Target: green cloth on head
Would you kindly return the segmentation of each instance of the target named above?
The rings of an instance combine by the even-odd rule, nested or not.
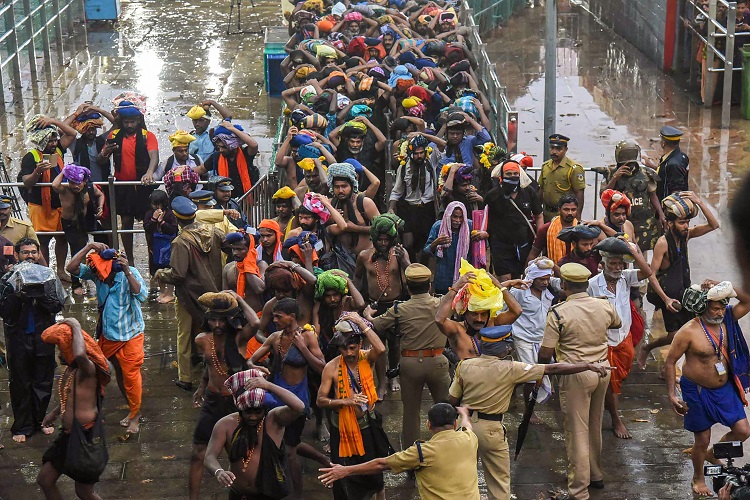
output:
[[[325,271],[318,275],[315,287],[314,299],[317,301],[321,300],[327,290],[333,290],[344,295],[348,293],[348,284],[347,279],[336,273],[330,271]]]
[[[392,237],[396,237],[398,233],[403,231],[405,223],[403,220],[394,214],[383,214],[373,218],[370,228],[370,237],[374,242],[380,234],[385,234]]]

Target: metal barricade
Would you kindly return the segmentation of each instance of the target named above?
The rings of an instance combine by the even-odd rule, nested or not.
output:
[[[263,176],[252,186],[250,190],[236,200],[251,225],[256,226],[263,219],[268,219],[274,217],[272,202],[272,197],[277,188],[278,182],[278,171],[274,170]]]
[[[0,21],[4,29],[0,37],[0,89],[10,89],[17,97],[21,98],[22,76],[27,68],[30,80],[34,82],[41,79],[37,66],[37,60],[41,52],[45,75],[48,79],[52,78],[53,62],[57,69],[63,68],[65,47],[68,43],[74,46],[75,42],[72,32],[84,17],[84,0],[5,0],[0,8]],[[5,112],[5,98],[0,100],[0,112]]]

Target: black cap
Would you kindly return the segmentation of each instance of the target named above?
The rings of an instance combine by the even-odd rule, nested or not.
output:
[[[213,206],[216,203],[213,192],[205,190],[200,190],[189,193],[189,197],[193,202],[205,205]]]
[[[577,242],[583,239],[595,239],[600,235],[601,231],[599,227],[581,224],[561,229],[556,238],[566,243]]]

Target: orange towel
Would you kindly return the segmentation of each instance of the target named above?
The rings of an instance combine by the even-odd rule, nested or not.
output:
[[[142,399],[142,382],[141,367],[144,361],[144,335],[140,334],[130,340],[125,342],[108,340],[102,335],[99,339],[99,345],[104,355],[108,358],[115,357],[120,366],[123,380],[123,385],[129,405],[130,411],[128,418],[132,419],[139,413]]]
[[[263,344],[257,340],[254,335],[247,343],[245,358],[249,360],[252,356]],[[262,362],[269,358],[270,352],[262,358],[257,362]]]
[[[340,436],[339,457],[363,456],[365,452],[361,432],[354,407],[346,406],[339,409],[339,430]],[[371,369],[364,352],[360,351],[358,370],[361,381],[361,391],[368,396],[368,408],[372,408],[377,401],[377,394]],[[340,361],[338,369],[338,399],[345,399],[351,397],[352,391],[347,367],[343,356],[340,356]]]
[[[86,263],[91,269],[100,281],[105,281],[109,276],[111,272],[114,260],[112,259],[104,259],[97,252],[92,252],[87,255]]]
[[[557,236],[562,228],[562,223],[559,215],[552,219],[548,228],[547,237],[547,255],[552,261],[556,263],[568,253],[568,245],[564,242],[558,239]],[[578,223],[577,219],[573,219],[573,226]]]
[[[74,360],[72,345],[72,332],[71,327],[63,323],[58,323],[51,326],[42,332],[42,340],[47,343],[57,345],[66,361],[70,365]],[[86,332],[82,331],[86,347],[86,351],[89,358],[97,366],[97,373],[102,390],[110,382],[110,377],[109,364],[101,349],[94,339]]]
[[[635,356],[635,352],[631,336],[631,332],[618,346],[608,346],[608,359],[611,366],[617,368],[611,372],[610,384],[614,394],[620,394],[622,382],[625,380],[632,367]]]
[[[254,243],[254,239],[251,235],[250,240],[249,249],[245,258],[241,261],[236,263],[237,275],[237,281],[236,292],[240,297],[245,298],[245,294],[246,278],[245,273],[250,273],[260,277],[260,273],[257,262],[258,255],[256,247]]]

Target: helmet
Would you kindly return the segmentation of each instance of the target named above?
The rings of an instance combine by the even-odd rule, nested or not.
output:
[[[618,142],[615,148],[615,159],[617,164],[622,164],[630,162],[639,162],[641,155],[641,148],[634,140],[624,140],[619,142]]]

